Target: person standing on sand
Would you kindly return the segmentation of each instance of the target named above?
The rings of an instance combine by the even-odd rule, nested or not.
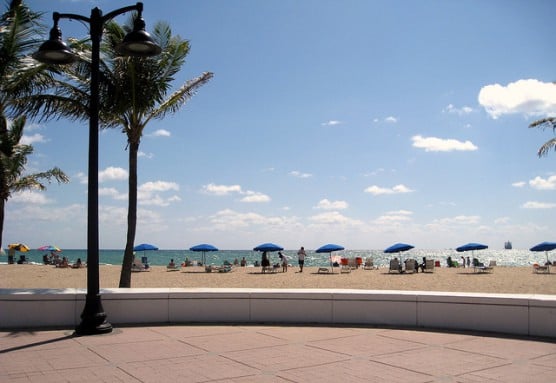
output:
[[[306,254],[303,245],[297,253],[298,257],[298,263],[300,268],[300,272],[303,272],[304,262]]]

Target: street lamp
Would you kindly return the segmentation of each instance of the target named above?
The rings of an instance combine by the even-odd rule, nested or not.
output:
[[[106,314],[103,309],[99,289],[99,237],[98,202],[98,150],[99,118],[99,83],[100,45],[104,24],[118,15],[131,11],[137,11],[138,15],[134,24],[134,28],[117,47],[119,54],[145,57],[157,55],[161,52],[161,48],[155,44],[150,36],[145,30],[145,23],[142,18],[143,4],[139,2],[135,5],[126,7],[115,10],[103,16],[102,12],[98,7],[93,9],[90,17],[72,14],[53,13],[54,25],[50,32],[50,39],[42,44],[37,52],[33,53],[33,58],[41,62],[49,64],[69,64],[78,58],[63,41],[61,31],[58,25],[59,19],[72,19],[81,21],[89,24],[91,41],[91,71],[89,111],[90,115],[89,128],[88,187],[87,250],[87,290],[85,306],[81,315],[81,322],[76,328],[76,335],[92,335],[112,332],[112,325],[106,321]]]

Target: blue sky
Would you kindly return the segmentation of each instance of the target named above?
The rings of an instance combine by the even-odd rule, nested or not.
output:
[[[555,240],[556,178],[556,152],[538,159],[537,150],[554,132],[528,129],[529,122],[556,114],[556,54],[553,25],[556,3],[549,1],[495,1],[235,0],[145,1],[143,14],[149,31],[156,21],[168,21],[174,33],[191,41],[191,52],[175,83],[175,88],[204,71],[214,71],[214,78],[177,114],[149,124],[144,133],[139,161],[139,205],[136,243],[150,242],[164,249],[184,249],[204,241],[223,249],[249,249],[263,242],[275,242],[291,250],[303,245],[310,249],[332,242],[353,249],[381,249],[401,240],[425,249],[452,248],[473,240],[501,249],[505,240],[512,240],[515,248],[527,248],[543,240]],[[16,194],[8,203],[3,243],[24,241],[34,248],[52,242],[65,249],[86,247],[87,124],[59,121],[29,125],[25,139],[36,148],[28,170],[37,171],[59,165],[71,178],[70,185],[51,184],[46,192]],[[127,204],[127,157],[125,136],[118,129],[100,133],[100,248],[123,248],[125,244]],[[45,22],[50,28],[52,11],[87,15],[98,5],[105,13],[134,2],[106,1],[27,1],[34,10],[46,11]],[[65,38],[86,36],[87,30],[81,23],[62,19],[60,24]]]

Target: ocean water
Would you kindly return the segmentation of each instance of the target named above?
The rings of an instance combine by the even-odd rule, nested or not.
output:
[[[498,250],[489,249],[471,252],[459,253],[452,249],[433,250],[414,249],[394,255],[385,253],[381,250],[347,250],[333,253],[332,255],[349,258],[360,257],[364,259],[372,257],[376,266],[387,266],[390,259],[396,256],[401,259],[412,258],[420,260],[425,256],[441,262],[441,266],[445,266],[447,257],[451,256],[453,260],[461,262],[461,256],[477,257],[481,262],[487,263],[492,260],[496,261],[498,266],[529,266],[535,263],[545,264],[547,258],[544,252],[532,252],[526,249]],[[136,252],[137,259],[147,255],[149,265],[167,265],[173,258],[176,264],[180,264],[187,258],[192,261],[201,261],[202,253],[194,252],[187,250],[160,250],[156,251]],[[225,261],[232,263],[236,259],[240,260],[244,257],[249,265],[261,260],[261,253],[250,250],[221,250],[221,251],[205,253],[206,264],[220,265]],[[100,250],[99,260],[101,264],[121,265],[123,258],[124,250]],[[305,266],[328,266],[330,261],[328,253],[320,254],[307,249],[307,255],[305,261]],[[79,258],[86,263],[87,253],[86,249],[63,249],[59,256],[66,256],[71,264]],[[19,255],[24,255],[31,263],[42,264],[42,256],[45,252],[31,250],[25,253],[17,253],[15,260],[19,259]],[[297,249],[282,251],[288,257],[290,265],[297,265]],[[278,254],[270,253],[271,264],[279,263]],[[550,261],[556,261],[556,251],[547,253]],[[7,264],[7,256],[0,256],[0,264]]]

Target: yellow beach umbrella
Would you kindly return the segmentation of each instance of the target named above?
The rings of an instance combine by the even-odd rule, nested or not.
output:
[[[30,248],[26,245],[22,243],[11,243],[13,244],[9,244],[8,247],[9,249],[13,249],[17,251],[24,252],[26,252],[30,250]]]

